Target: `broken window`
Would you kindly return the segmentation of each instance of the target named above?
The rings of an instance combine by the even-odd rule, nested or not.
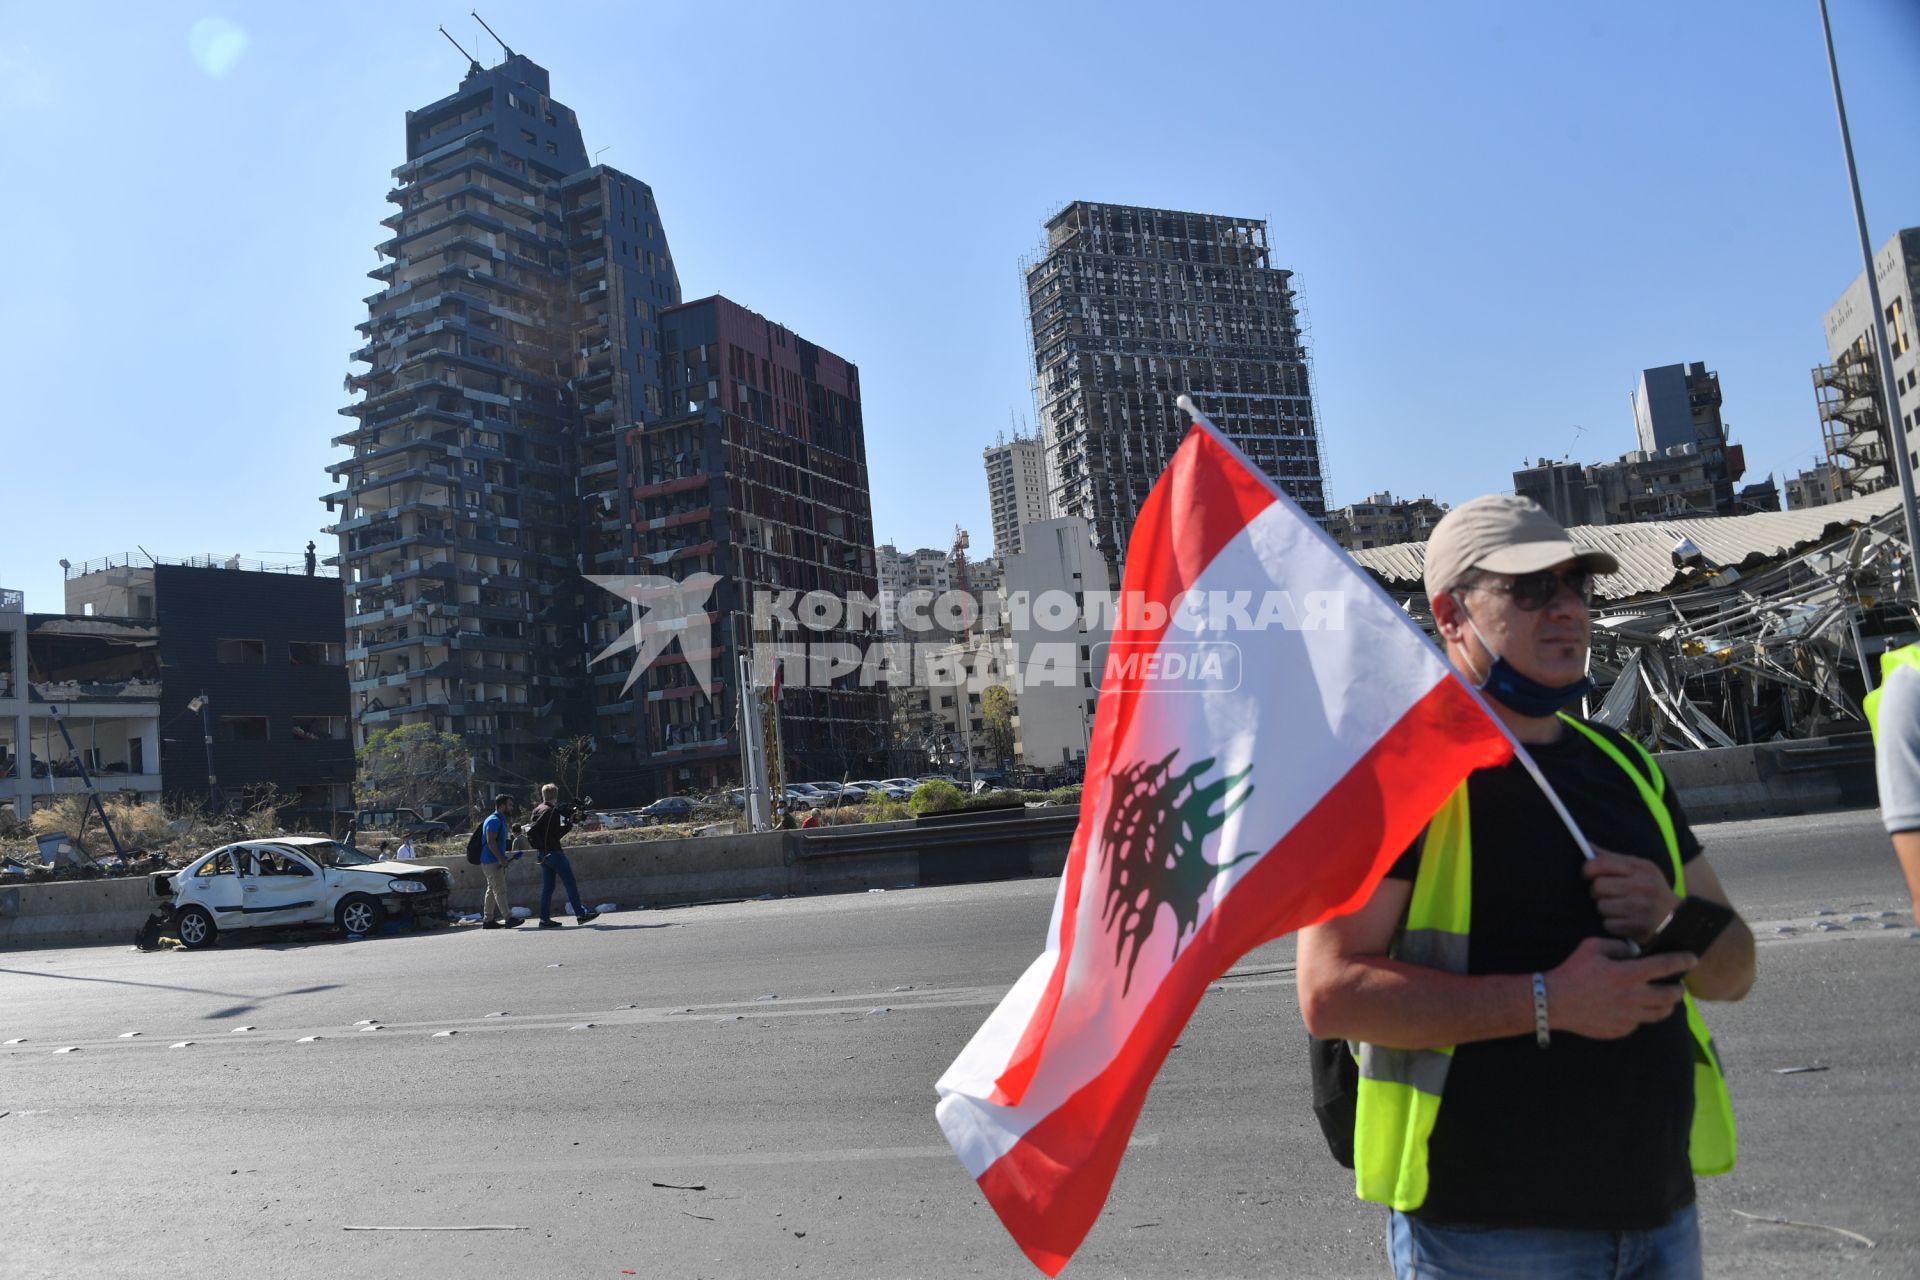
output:
[[[330,642],[288,641],[289,662],[295,665],[343,665],[342,645]]]
[[[267,716],[221,716],[220,720],[223,730],[222,739],[229,741],[266,741],[269,737]]]
[[[345,717],[319,716],[315,717],[293,717],[289,731],[295,741],[345,740],[347,736]]]
[[[217,661],[223,664],[245,664],[249,665],[264,664],[266,648],[264,640],[256,639],[222,638],[216,641]]]

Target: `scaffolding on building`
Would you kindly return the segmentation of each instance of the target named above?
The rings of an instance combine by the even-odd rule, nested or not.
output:
[[[1845,350],[1834,364],[1814,368],[1812,376],[1827,455],[1838,473],[1841,498],[1857,497],[1886,488],[1891,483],[1889,469],[1889,436],[1880,393],[1876,364],[1872,354],[1856,345]]]

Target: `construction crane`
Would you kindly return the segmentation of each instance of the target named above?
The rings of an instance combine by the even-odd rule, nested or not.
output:
[[[971,594],[967,568],[966,551],[970,544],[969,535],[963,527],[956,525],[954,529],[954,537],[950,557],[952,565],[951,573],[952,585],[961,592]],[[963,640],[970,640],[971,625],[963,630]]]

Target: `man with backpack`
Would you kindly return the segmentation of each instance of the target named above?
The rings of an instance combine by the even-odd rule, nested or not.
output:
[[[480,865],[486,884],[481,914],[483,928],[516,928],[524,922],[512,916],[508,905],[506,865],[510,858],[509,849],[512,837],[510,821],[514,810],[513,797],[504,794],[496,798],[494,813],[485,820],[469,841],[468,859]]]
[[[559,790],[556,784],[549,783],[542,786],[542,801],[533,812],[527,826],[527,834],[542,872],[539,928],[562,928],[561,923],[552,917],[551,909],[556,879],[564,886],[568,900],[576,910],[578,923],[584,925],[599,917],[599,913],[587,909],[577,887],[569,859],[561,849],[561,839],[572,826],[572,820],[559,803]]]
[[[1735,1158],[1733,1116],[1716,1050],[1693,1000],[1740,1000],[1754,981],[1754,947],[1651,756],[1626,736],[1563,713],[1586,693],[1592,575],[1618,571],[1611,554],[1579,550],[1547,512],[1524,499],[1501,494],[1456,506],[1436,527],[1425,550],[1425,580],[1436,626],[1461,677],[1483,691],[1597,850],[1589,862],[1520,760],[1472,774],[1358,911],[1301,932],[1296,977],[1307,1028],[1356,1072],[1350,1130],[1358,1196],[1389,1206],[1388,1253],[1397,1277],[1611,1276],[1626,1280],[1698,1280],[1702,1268],[1693,1175],[1728,1172]],[[1688,917],[1713,916],[1722,931],[1669,954],[1637,954],[1691,896]]]

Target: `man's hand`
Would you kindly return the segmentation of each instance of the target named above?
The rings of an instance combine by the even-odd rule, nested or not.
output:
[[[1684,992],[1680,983],[1664,984],[1657,980],[1686,973],[1698,962],[1692,954],[1680,952],[1635,959],[1627,942],[1612,938],[1584,939],[1565,962],[1545,975],[1550,1026],[1596,1039],[1616,1039],[1628,1035],[1642,1025],[1661,1021],[1681,1002]]]
[[[1606,927],[1616,937],[1644,943],[1649,940],[1681,901],[1652,860],[1598,850],[1582,869]]]

